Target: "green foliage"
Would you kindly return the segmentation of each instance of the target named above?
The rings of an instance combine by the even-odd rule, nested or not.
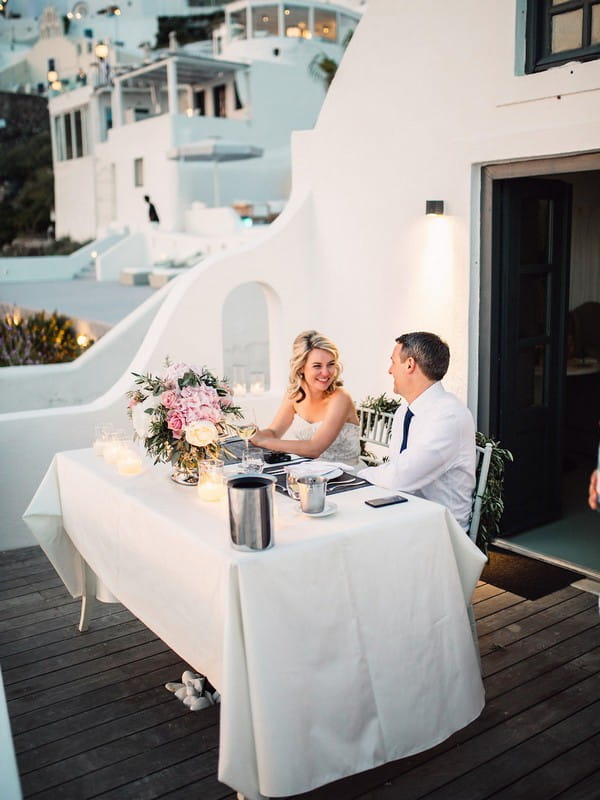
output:
[[[0,148],[0,184],[4,190],[0,206],[0,245],[9,243],[19,234],[46,234],[50,220],[50,214],[54,201],[54,191],[50,137],[49,130],[8,142],[3,142]]]
[[[316,54],[309,63],[308,68],[310,75],[316,79],[323,81],[326,89],[330,87],[333,80],[337,72],[339,65],[336,61],[323,52]],[[349,44],[354,32],[353,30],[349,30],[341,44],[344,50]]]
[[[45,311],[39,311],[27,317],[22,317],[14,310],[4,316],[0,325],[0,366],[15,366],[69,362],[76,358],[94,342],[90,341],[82,346],[77,341],[77,333],[70,319],[56,311],[48,316]]]
[[[488,546],[491,542],[500,532],[500,523],[504,508],[504,501],[503,496],[505,463],[514,461],[512,453],[508,450],[500,447],[500,443],[490,438],[478,431],[476,435],[476,444],[482,448],[489,442],[493,445],[492,453],[485,492],[483,496],[477,540],[477,544],[487,556]]]
[[[400,405],[400,402],[394,398],[387,397],[385,392],[377,397],[367,396],[366,399],[361,402],[361,406],[372,410],[378,413],[394,413]]]

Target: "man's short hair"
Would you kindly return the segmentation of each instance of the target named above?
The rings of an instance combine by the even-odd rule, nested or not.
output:
[[[411,356],[426,377],[434,381],[442,380],[448,369],[450,356],[448,344],[435,334],[427,332],[411,332],[398,337],[395,341],[402,346],[402,361]]]

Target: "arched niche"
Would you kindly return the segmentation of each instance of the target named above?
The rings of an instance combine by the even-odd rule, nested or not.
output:
[[[222,317],[224,374],[234,389],[235,395],[254,394],[261,394],[269,390],[271,383],[269,329],[269,306],[264,286],[256,282],[248,282],[238,286],[228,294],[223,305]]]

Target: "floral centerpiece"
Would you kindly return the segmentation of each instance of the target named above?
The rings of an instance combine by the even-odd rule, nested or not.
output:
[[[164,372],[158,376],[134,373],[136,388],[128,392],[129,402],[128,407],[136,438],[142,439],[147,453],[154,458],[154,463],[171,462],[173,466],[173,479],[181,483],[192,484],[197,482],[198,461],[217,457],[223,448],[223,440],[234,430],[228,419],[242,416],[240,408],[234,405],[232,390],[224,380],[220,380],[205,367],[198,368],[183,362],[172,363],[167,359]]]

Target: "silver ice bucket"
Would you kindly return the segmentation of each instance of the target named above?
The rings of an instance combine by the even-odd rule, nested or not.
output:
[[[273,544],[273,505],[275,478],[269,475],[255,474],[253,475],[239,475],[230,478],[227,483],[231,543],[234,548],[247,551],[256,551],[270,548]]]

